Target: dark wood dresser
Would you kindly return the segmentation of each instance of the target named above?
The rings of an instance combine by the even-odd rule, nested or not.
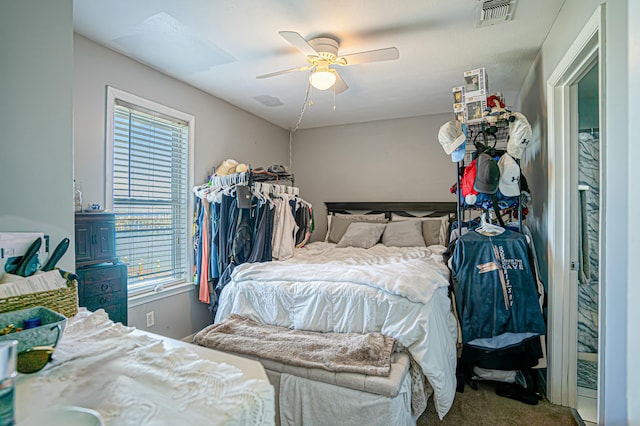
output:
[[[78,278],[78,290],[79,304],[92,311],[103,309],[107,312],[111,320],[127,325],[127,269],[126,265],[118,261],[115,248],[115,216],[111,213],[75,213],[76,264],[76,271]]]

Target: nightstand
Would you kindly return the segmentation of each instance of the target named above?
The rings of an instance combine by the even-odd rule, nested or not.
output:
[[[112,321],[127,324],[127,269],[126,265],[118,261],[115,248],[115,215],[111,213],[75,213],[76,262],[76,271],[78,278],[78,291],[79,305],[91,310],[104,309]]]

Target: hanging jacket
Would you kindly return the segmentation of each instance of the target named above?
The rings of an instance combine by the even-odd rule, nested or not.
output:
[[[498,235],[486,236],[474,231],[462,235],[457,241],[451,261],[451,267],[463,343],[475,346],[493,349],[504,348],[517,344],[530,337],[545,334],[545,324],[538,302],[538,294],[529,262],[525,235],[508,230]]]

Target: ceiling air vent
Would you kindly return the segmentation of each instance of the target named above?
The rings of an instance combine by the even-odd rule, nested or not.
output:
[[[477,26],[487,26],[505,22],[512,19],[513,13],[515,8],[516,0],[480,0],[478,7],[478,13]]]

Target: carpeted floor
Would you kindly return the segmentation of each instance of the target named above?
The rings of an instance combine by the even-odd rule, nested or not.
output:
[[[463,393],[456,393],[455,399],[452,408],[441,422],[434,410],[432,400],[427,410],[417,421],[417,426],[436,425],[451,425],[504,426],[525,425],[529,426],[546,425],[573,426],[577,425],[570,408],[553,405],[545,400],[539,401],[538,405],[530,405],[511,399],[495,395],[495,385],[488,383],[479,383],[479,390],[474,390],[466,386]]]

